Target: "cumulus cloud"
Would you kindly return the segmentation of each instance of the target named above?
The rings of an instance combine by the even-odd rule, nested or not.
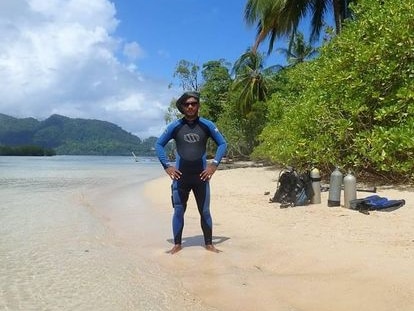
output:
[[[115,37],[114,32],[119,22],[116,17],[116,8],[109,0],[14,0],[12,1],[0,1],[0,76],[2,77],[0,85],[0,112],[18,117],[27,117],[31,116],[42,119],[55,113],[73,117],[98,119],[113,122],[142,138],[159,134],[164,126],[164,113],[173,95],[166,81],[158,81],[140,74],[134,61],[145,56],[144,49],[136,42],[127,42],[122,38]],[[129,63],[125,63],[116,56],[122,52]]]

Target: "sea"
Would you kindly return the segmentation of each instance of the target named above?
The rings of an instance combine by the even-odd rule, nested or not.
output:
[[[112,311],[123,310],[210,310],[183,288],[179,280],[175,279],[154,261],[133,251],[134,247],[147,247],[148,237],[160,230],[165,234],[170,228],[157,228],[158,220],[156,214],[149,214],[150,209],[141,192],[144,183],[165,174],[156,158],[119,156],[64,156],[42,157],[16,157],[0,156],[0,310],[104,310]],[[136,245],[131,245],[131,239],[137,238]],[[129,242],[124,241],[125,236],[129,238]],[[160,252],[159,256],[168,256]],[[124,230],[119,230],[124,223]]]

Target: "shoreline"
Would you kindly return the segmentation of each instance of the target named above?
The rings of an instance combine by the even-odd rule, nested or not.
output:
[[[83,206],[88,209],[88,213],[105,228],[106,234],[101,243],[107,248],[116,250],[119,260],[112,266],[112,270],[119,270],[123,273],[127,268],[132,280],[126,280],[124,286],[128,291],[140,293],[124,302],[111,310],[114,310],[170,310],[215,311],[196,298],[192,298],[191,294],[184,288],[179,280],[170,277],[169,271],[162,269],[159,259],[165,256],[164,246],[168,241],[170,219],[166,213],[152,208],[148,200],[144,195],[144,189],[146,185],[160,179],[162,175],[157,173],[159,175],[146,180],[122,179],[108,185],[89,188],[85,197],[81,196]]]
[[[374,211],[367,215],[341,207],[327,207],[327,192],[321,192],[322,203],[299,207],[280,209],[278,203],[268,203],[269,196],[273,196],[279,171],[273,167],[250,167],[223,169],[217,171],[211,183],[211,208],[213,220],[213,241],[221,253],[217,254],[204,251],[198,213],[192,195],[189,200],[183,237],[183,250],[174,255],[155,253],[152,257],[168,272],[171,277],[180,280],[186,290],[206,304],[220,310],[322,310],[348,311],[352,308],[363,310],[388,311],[392,309],[410,310],[414,302],[414,270],[411,265],[414,258],[414,210],[414,192],[385,187],[377,187],[377,194],[392,199],[406,199],[406,204],[397,210],[390,212]],[[170,179],[166,176],[148,182],[144,186],[143,193],[151,207],[171,219]],[[367,197],[368,193],[357,193],[358,198]],[[166,251],[172,245],[164,242]],[[172,235],[169,223],[168,234]]]

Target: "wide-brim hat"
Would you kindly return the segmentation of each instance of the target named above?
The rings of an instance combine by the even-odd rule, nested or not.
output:
[[[176,106],[180,113],[184,114],[183,104],[184,104],[187,99],[192,97],[196,99],[199,103],[200,93],[198,92],[193,91],[190,91],[183,93],[180,97],[176,102]]]

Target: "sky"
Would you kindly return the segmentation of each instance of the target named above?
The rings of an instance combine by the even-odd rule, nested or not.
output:
[[[74,118],[96,119],[112,122],[143,139],[152,136],[159,136],[165,127],[164,117],[171,100],[180,96],[182,91],[173,79],[173,73],[178,62],[183,59],[196,63],[200,66],[207,61],[224,59],[232,63],[254,43],[256,28],[247,26],[243,18],[246,0],[0,0],[0,113],[20,118],[33,117],[41,121],[54,113]],[[269,65],[274,65],[280,61],[276,57],[268,59]]]

